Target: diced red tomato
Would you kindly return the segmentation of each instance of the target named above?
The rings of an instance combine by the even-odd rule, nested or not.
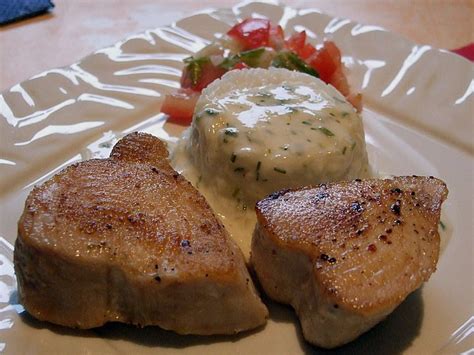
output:
[[[238,62],[240,63],[236,63],[233,67],[232,69],[244,69],[249,68],[249,66],[243,62]]]
[[[200,92],[212,82],[217,79],[221,77],[226,71],[226,70],[220,67],[214,65],[209,60],[209,62],[202,64],[200,76],[197,82],[193,84],[191,73],[185,68],[182,75],[181,80],[181,88],[190,88],[196,91]]]
[[[299,55],[303,60],[307,60],[310,57],[316,53],[316,48],[312,45],[310,43],[306,43],[304,47],[303,48],[299,50]]]
[[[334,63],[339,66],[340,64],[341,66],[341,53],[339,49],[334,42],[330,41],[325,41],[324,43],[324,47],[328,52],[332,58]]]
[[[328,81],[325,81],[335,87],[339,92],[345,96],[349,95],[350,91],[350,89],[346,76],[343,71],[341,66],[339,66],[334,73],[333,73]]]
[[[193,82],[191,76],[191,75],[186,67],[183,70],[180,80],[180,84],[181,88],[187,88],[189,89],[193,87]]]
[[[287,41],[286,44],[287,48],[296,53],[301,58],[304,60],[308,59],[311,56],[316,52],[316,48],[312,45],[310,43],[306,43],[306,31],[293,34]]]
[[[298,51],[302,48],[303,48],[306,43],[306,31],[301,31],[303,32],[299,32],[295,33],[291,36],[289,38],[286,42],[287,46],[287,48],[299,54]]]
[[[320,77],[322,81],[328,82],[333,74],[337,69],[341,67],[340,56],[333,57],[334,53],[335,55],[334,49],[331,45],[329,50],[326,44],[330,42],[326,42],[322,48],[318,50],[310,57],[307,60],[310,66],[318,72]]]
[[[166,95],[161,108],[161,112],[169,115],[168,123],[170,122],[185,126],[189,125],[191,123],[194,110],[196,102],[200,95],[200,93],[194,91],[189,89],[181,89],[177,92]]]
[[[355,109],[356,107],[357,112],[361,112],[362,110],[362,94],[360,93],[356,93],[358,94],[351,93],[353,94],[349,94],[346,98],[354,107]]]
[[[204,65],[202,69],[202,74],[200,80],[198,84],[195,88],[195,90],[200,91],[206,87],[215,80],[219,78],[225,74],[226,70],[220,67],[215,66],[211,63],[207,63],[209,64]]]
[[[270,25],[269,41],[268,45],[276,50],[279,50],[283,48],[285,43],[284,38],[284,33],[283,29],[279,24],[278,26]]]
[[[269,42],[270,30],[270,21],[266,19],[258,19],[250,18],[252,19],[247,19],[231,28],[227,33],[231,37],[235,39],[240,43],[244,50],[253,49],[264,46],[268,46]]]

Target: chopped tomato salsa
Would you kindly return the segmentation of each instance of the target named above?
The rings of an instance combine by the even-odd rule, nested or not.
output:
[[[180,83],[182,88],[188,88],[198,92],[200,92],[212,82],[217,79],[221,77],[226,71],[224,68],[216,66],[208,59],[199,59],[195,60],[189,60],[187,65],[183,71]]]
[[[235,39],[242,47],[243,50],[254,49],[260,47],[264,47],[268,45],[270,36],[270,21],[266,19],[260,19],[250,18],[252,19],[247,19],[240,23],[232,27],[227,33],[230,37]]]
[[[178,92],[166,95],[161,108],[161,112],[170,115],[168,122],[175,123],[181,125],[189,125],[192,119],[194,108],[200,93],[189,89],[180,89]]]
[[[215,80],[219,78],[228,71],[259,67],[267,68],[271,66],[294,70],[318,77],[325,82],[335,87],[354,107],[359,113],[362,109],[362,95],[358,93],[352,93],[345,73],[340,50],[334,42],[327,41],[318,49],[312,44],[307,41],[306,31],[296,32],[286,39],[281,25],[272,25],[268,19],[252,18],[238,23],[227,32],[228,37],[234,42],[236,48],[240,48],[240,52],[224,55],[225,51],[221,48],[212,53],[185,59],[185,66],[181,79],[181,89],[177,92],[166,96],[161,109],[163,113],[170,115],[169,121],[175,123],[188,126],[191,122],[195,104],[202,90]]]

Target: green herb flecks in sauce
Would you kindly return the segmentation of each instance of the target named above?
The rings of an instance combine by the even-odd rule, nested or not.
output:
[[[238,135],[238,129],[236,128],[227,128],[224,130],[224,134],[228,136],[237,137]]]
[[[196,186],[194,187],[199,188],[199,186],[202,180],[202,175],[199,175],[198,179],[196,183]]]
[[[232,194],[233,199],[234,198],[237,197],[238,193],[239,195],[240,189],[241,188],[236,187],[238,188],[235,188]]]
[[[335,135],[333,132],[328,129],[324,127],[318,127],[316,128],[311,128],[311,130],[319,131],[326,135],[326,136],[331,137]]]
[[[346,104],[348,103],[344,100],[339,98],[340,97],[334,96],[333,95],[333,99],[338,102],[341,103]]]
[[[443,231],[446,230],[446,226],[443,222],[443,220],[442,222],[440,219],[439,224]]]
[[[274,167],[273,171],[274,169],[274,171],[282,174],[286,174],[287,173],[285,169],[280,168],[276,167]]]
[[[259,181],[260,177],[260,171],[261,165],[261,161],[258,161],[256,167],[256,181]]]
[[[197,121],[198,121],[204,117],[207,116],[216,116],[220,114],[221,112],[211,108],[206,108],[201,112],[195,115],[196,122]]]

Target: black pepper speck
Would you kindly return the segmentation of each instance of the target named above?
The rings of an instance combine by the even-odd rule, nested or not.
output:
[[[396,202],[392,204],[390,208],[393,213],[398,216],[401,214],[401,202],[402,201],[398,200]]]
[[[363,209],[362,205],[358,202],[357,201],[351,204],[351,209],[356,212],[360,212],[359,213],[363,211]]]
[[[318,192],[316,195],[316,196],[319,200],[324,199],[330,196],[329,195],[329,194],[325,192]]]

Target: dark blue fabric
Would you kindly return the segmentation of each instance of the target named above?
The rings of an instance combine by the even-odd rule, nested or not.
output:
[[[47,0],[0,0],[0,24],[4,24],[8,23],[24,18],[37,15],[46,11],[54,7],[54,5],[51,1]]]

